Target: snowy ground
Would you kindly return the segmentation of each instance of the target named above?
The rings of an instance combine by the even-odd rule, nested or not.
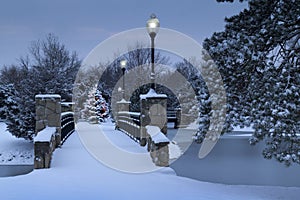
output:
[[[4,165],[29,164],[33,164],[33,156],[34,152],[33,147],[33,143],[25,140],[24,139],[20,139],[13,137],[10,133],[6,131],[6,127],[5,123],[1,122],[0,123],[0,165]]]
[[[225,199],[236,200],[283,199],[294,200],[299,199],[300,193],[300,188],[248,186],[235,186],[202,182],[186,178],[176,176],[173,170],[169,168],[165,168],[151,173],[134,174],[120,172],[107,167],[92,157],[83,146],[76,131],[64,144],[63,147],[55,151],[51,169],[37,170],[29,174],[20,176],[4,178],[0,178],[0,197],[5,200],[14,199],[73,199],[152,199],[181,199],[214,200]],[[135,152],[143,152],[138,145],[130,140],[125,135],[119,134],[106,133],[123,148],[127,148]],[[101,149],[109,153],[111,149]]]

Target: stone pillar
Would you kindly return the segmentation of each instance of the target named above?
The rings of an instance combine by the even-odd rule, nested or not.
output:
[[[52,158],[52,154],[55,149],[55,147],[53,143],[55,143],[55,137],[54,134],[50,141],[42,141],[34,142],[34,152],[35,156],[34,161],[34,167],[35,169],[39,169],[50,168]]]
[[[177,109],[176,110],[176,118],[174,128],[177,129],[179,128],[181,120],[181,109],[179,108]]]
[[[164,94],[158,94],[152,89],[150,89],[148,93],[144,95],[140,95],[140,100],[141,120],[140,118],[141,124],[141,135],[140,139],[142,147],[143,146],[145,146],[147,142],[147,134],[145,128],[147,125],[158,126],[161,130],[162,133],[167,134],[167,96]]]
[[[155,143],[154,142],[150,140],[150,142],[152,143],[148,144],[148,148],[150,152],[150,156],[151,156],[153,162],[156,166],[165,167],[169,166],[169,148],[168,146],[169,142]]]
[[[40,94],[42,95],[37,95],[35,96],[36,106],[36,123],[35,130],[36,134],[37,134],[46,127],[56,127],[55,141],[55,145],[56,147],[60,144],[61,140],[61,106],[60,101],[61,103],[61,97],[60,95],[52,94]]]
[[[52,153],[50,149],[50,142],[35,142],[34,145],[34,155],[35,153],[34,168],[37,169],[50,168],[51,159],[51,155]]]

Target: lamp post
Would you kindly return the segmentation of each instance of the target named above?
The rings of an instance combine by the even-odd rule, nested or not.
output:
[[[125,73],[127,61],[125,60],[121,60],[120,62],[120,66],[122,70],[123,74],[123,84],[122,89],[123,87],[122,93],[122,97],[125,101]]]
[[[155,89],[155,80],[154,63],[154,39],[157,34],[159,30],[160,25],[159,21],[156,16],[155,14],[152,14],[147,22],[146,27],[149,35],[151,39],[151,77],[150,75],[151,81],[151,87],[154,91]]]

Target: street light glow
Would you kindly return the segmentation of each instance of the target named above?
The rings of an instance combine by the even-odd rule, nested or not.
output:
[[[146,25],[148,33],[151,35],[152,34],[156,35],[158,33],[160,25],[159,21],[156,16],[157,15],[153,14],[149,17],[151,18],[147,21],[147,25]]]
[[[120,63],[121,68],[124,69],[125,69],[127,62],[126,60],[121,60]]]
[[[154,22],[150,22],[149,24],[149,28],[156,28],[157,26],[158,25]]]

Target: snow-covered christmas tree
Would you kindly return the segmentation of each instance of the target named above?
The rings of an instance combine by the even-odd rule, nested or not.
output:
[[[88,93],[88,97],[85,103],[84,104],[84,109],[83,109],[81,114],[83,119],[85,119],[92,123],[104,122],[107,117],[109,112],[108,105],[104,97],[102,96],[102,92],[95,88],[98,88],[96,87]]]
[[[109,110],[108,105],[105,99],[102,95],[102,92],[98,90],[97,90],[94,96],[95,98],[95,108],[96,112],[99,122],[104,122],[106,118],[107,118],[109,114]]]

